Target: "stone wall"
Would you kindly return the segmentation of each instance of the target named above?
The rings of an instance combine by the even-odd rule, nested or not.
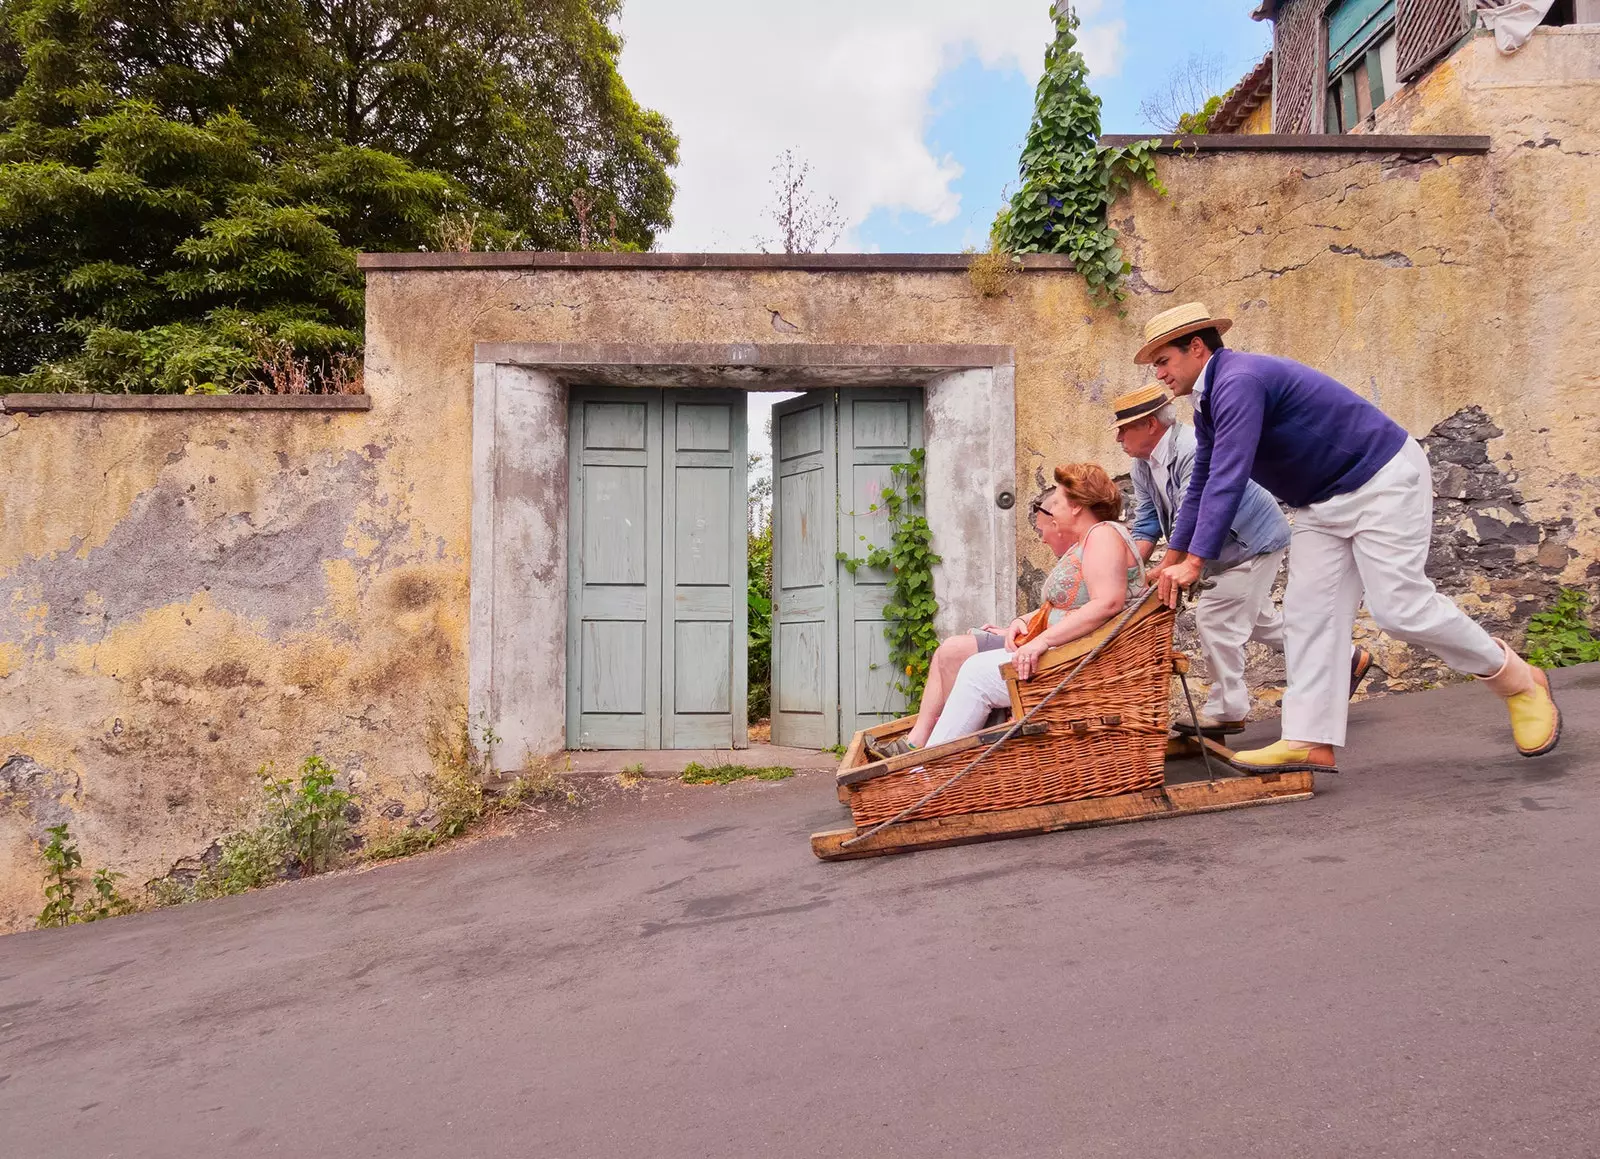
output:
[[[1140,189],[1113,208],[1134,267],[1125,312],[1092,304],[1062,263],[1039,262],[995,298],[976,295],[959,257],[711,258],[676,255],[401,255],[368,264],[368,412],[157,411],[0,415],[0,928],[40,908],[37,842],[46,825],[69,818],[90,864],[117,867],[140,884],[199,854],[238,822],[258,766],[321,752],[368,802],[362,833],[411,819],[425,805],[426,731],[465,703],[472,480],[471,407],[475,342],[962,344],[1011,346],[1015,352],[1017,493],[1025,502],[1059,461],[1093,458],[1125,471],[1108,423],[1108,400],[1144,379],[1131,362],[1145,316],[1193,297],[1237,319],[1230,344],[1307,360],[1372,398],[1427,444],[1437,472],[1435,575],[1463,605],[1512,638],[1559,586],[1600,583],[1600,378],[1591,335],[1600,269],[1593,257],[1600,148],[1600,30],[1554,30],[1507,59],[1478,39],[1384,110],[1381,129],[1488,134],[1488,152],[1357,140],[1338,150],[1201,150],[1161,157],[1169,199]],[[1432,663],[1381,640],[1378,690],[1446,679]],[[1020,587],[1031,594],[1048,559],[1019,519]],[[1270,706],[1282,665],[1258,657],[1263,703]]]

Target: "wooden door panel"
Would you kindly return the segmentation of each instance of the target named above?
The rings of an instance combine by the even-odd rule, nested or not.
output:
[[[651,400],[609,402],[597,400],[586,402],[583,412],[583,446],[585,450],[600,450],[607,449],[645,451],[648,438],[648,416]]]
[[[590,748],[656,748],[661,744],[661,643],[659,627],[662,536],[657,507],[661,486],[662,406],[660,392],[595,388],[574,392],[569,405],[569,573],[567,729],[568,746]]]
[[[923,402],[920,390],[863,389],[841,391],[839,410],[839,471],[846,484],[838,509],[839,537],[849,555],[864,558],[872,547],[891,545],[891,530],[881,502],[882,489],[893,485],[892,465],[909,461],[911,450],[922,446]],[[839,593],[839,659],[842,732],[846,735],[907,713],[911,708],[895,686],[901,675],[890,662],[883,610],[891,598],[888,571],[859,567],[853,576],[841,569]]]
[[[730,525],[730,466],[718,467],[676,467],[675,472],[676,500],[673,534],[675,557],[675,582],[682,588],[726,587],[730,584],[731,554],[729,547]]]
[[[746,551],[746,397],[741,391],[679,391],[665,390],[663,523],[669,540],[664,558],[663,653],[664,722],[663,743],[666,748],[746,746],[747,648]]]
[[[631,466],[589,465],[585,467],[582,554],[585,561],[585,582],[592,585],[647,585],[649,577],[647,505],[649,468],[642,462]]]
[[[817,619],[780,623],[774,638],[774,654],[778,659],[774,669],[776,689],[775,714],[801,714],[820,717],[824,712],[826,695],[821,677],[825,670],[825,651],[831,648],[826,619],[819,615]],[[780,739],[775,732],[773,742],[781,744],[801,743],[786,737]],[[800,722],[802,726],[821,727],[815,722]]]
[[[582,627],[581,653],[584,679],[581,685],[581,702],[584,713],[622,713],[642,715],[647,707],[645,674],[642,658],[646,649],[646,621],[588,621]]]
[[[706,661],[712,658],[731,654],[732,636],[729,622],[694,621],[677,623],[674,643],[675,653],[693,661],[679,666],[674,692],[674,711],[679,714],[728,714],[731,710],[731,670],[729,666]]]
[[[838,564],[836,402],[832,392],[817,392],[776,404],[773,411],[774,454],[773,639],[772,669],[774,684],[772,735],[775,744],[820,748],[839,743],[838,692]]]
[[[825,471],[820,464],[798,469],[797,473],[782,477],[777,488],[779,523],[776,535],[785,545],[775,582],[784,589],[807,589],[830,588],[836,565],[836,545],[832,528],[831,509],[833,502],[831,471]]]
[[[853,625],[855,635],[853,653],[855,660],[850,674],[854,684],[854,705],[857,716],[878,719],[891,719],[903,714],[905,700],[893,687],[898,675],[890,665],[889,644],[883,630],[881,619],[858,619]]]

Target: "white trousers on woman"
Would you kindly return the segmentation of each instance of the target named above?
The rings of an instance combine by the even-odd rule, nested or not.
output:
[[[1211,578],[1215,586],[1202,593],[1193,608],[1201,652],[1208,666],[1212,685],[1203,712],[1220,721],[1239,721],[1247,718],[1251,701],[1245,674],[1245,644],[1252,639],[1281,652],[1284,648],[1283,618],[1272,597],[1272,588],[1285,553],[1284,549],[1250,558]]]
[[[931,747],[979,730],[983,726],[992,708],[1010,705],[1009,693],[1000,672],[1001,667],[1012,660],[1015,654],[1002,648],[975,654],[963,662],[926,746]]]
[[[1416,440],[1409,440],[1373,478],[1355,491],[1295,510],[1284,609],[1287,686],[1283,701],[1282,734],[1285,739],[1338,746],[1345,744],[1350,672],[1350,638],[1356,611],[1363,597],[1377,626],[1394,637],[1427,649],[1455,670],[1481,677],[1499,671],[1506,657],[1490,636],[1436,589],[1425,573],[1432,532],[1432,475],[1426,455]]]

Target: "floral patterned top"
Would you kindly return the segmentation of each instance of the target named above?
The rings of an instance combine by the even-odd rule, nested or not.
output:
[[[1128,529],[1120,522],[1102,522],[1091,527],[1081,540],[1066,551],[1046,578],[1041,594],[1044,601],[1050,604],[1049,623],[1054,625],[1069,611],[1080,607],[1088,602],[1090,593],[1082,577],[1082,546],[1098,527],[1113,526],[1121,535],[1134,559],[1138,561],[1138,553]],[[1140,564],[1127,569],[1126,601],[1131,601],[1145,589],[1144,567]]]

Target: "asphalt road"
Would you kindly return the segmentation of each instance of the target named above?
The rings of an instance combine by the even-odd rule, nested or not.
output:
[[[1557,673],[1568,733],[1558,753],[1532,762],[1509,754],[1500,708],[1483,689],[1464,687],[1359,705],[1346,770],[1308,802],[841,864],[814,861],[806,835],[843,821],[826,774],[729,789],[668,786],[594,809],[560,830],[485,842],[381,869],[89,926],[0,938],[0,1156],[432,1156],[666,1159],[689,1156],[1600,1156],[1600,666]]]

